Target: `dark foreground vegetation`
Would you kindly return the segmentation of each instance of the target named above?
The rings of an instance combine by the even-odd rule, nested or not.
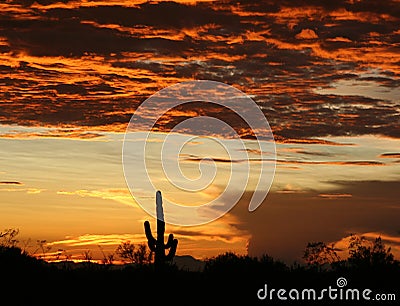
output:
[[[172,262],[162,271],[155,270],[152,262],[144,261],[136,262],[133,255],[131,264],[117,265],[108,263],[100,264],[89,262],[74,263],[68,260],[52,263],[33,257],[18,247],[15,241],[2,232],[0,247],[0,305],[174,305],[354,305],[398,305],[400,298],[400,266],[380,238],[368,243],[362,237],[354,236],[350,239],[349,256],[346,260],[341,260],[334,249],[321,242],[307,244],[304,254],[305,264],[294,264],[289,266],[268,256],[257,258],[227,253],[206,260],[202,271],[191,271],[179,267]],[[319,301],[320,291],[330,287],[339,289],[336,281],[343,277],[348,283],[341,288],[346,289],[371,289],[370,300],[344,300],[338,295],[335,300],[330,299],[326,292],[323,299]],[[275,289],[270,300],[270,291],[264,300],[259,300],[256,293],[267,284],[268,290]],[[316,300],[306,292],[305,300],[301,300],[302,290],[307,288],[316,290]],[[393,294],[385,297],[386,301],[372,301],[376,293]],[[299,291],[299,300],[292,300],[287,294],[292,289]],[[280,300],[277,296],[278,289],[286,289],[286,300]],[[397,301],[387,301],[394,297]],[[126,242],[124,248],[129,250]],[[294,291],[291,297],[296,297]]]

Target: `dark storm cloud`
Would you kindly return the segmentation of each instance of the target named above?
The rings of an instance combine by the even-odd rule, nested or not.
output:
[[[183,51],[189,46],[183,41],[174,41],[167,39],[159,38],[141,39],[121,34],[119,31],[110,29],[101,29],[89,24],[85,24],[76,19],[70,19],[62,20],[49,18],[44,20],[43,19],[26,21],[5,19],[1,26],[13,27],[13,31],[7,32],[0,32],[0,35],[6,36],[12,50],[17,51],[25,51],[32,55],[41,56],[81,56],[87,53],[93,53],[101,55],[107,55],[111,53],[128,52],[149,52],[156,49],[160,52]]]
[[[163,29],[164,28],[190,28],[205,24],[216,23],[216,22],[225,28],[230,29],[240,29],[240,20],[239,16],[232,14],[230,10],[215,10],[208,5],[199,4],[195,6],[176,3],[172,2],[146,3],[141,4],[136,7],[108,6],[84,7],[73,9],[50,9],[45,12],[44,16],[54,17],[63,20],[67,19],[88,20],[94,21],[100,24],[116,24],[127,27],[135,27],[152,26]]]
[[[107,126],[126,123],[139,103],[162,87],[189,79],[208,79],[231,84],[251,95],[262,108],[278,140],[283,141],[331,135],[352,135],[375,134],[399,137],[400,110],[384,101],[366,96],[322,95],[315,91],[342,80],[368,82],[383,89],[398,88],[400,76],[399,39],[399,9],[395,1],[386,1],[378,4],[373,1],[359,1],[352,3],[345,1],[263,1],[258,3],[238,2],[183,4],[171,2],[145,3],[134,5],[107,5],[91,2],[90,6],[68,1],[49,6],[54,1],[11,1],[0,19],[0,83],[3,87],[0,98],[3,103],[0,112],[0,123],[31,125]],[[188,116],[173,116],[164,124],[167,130]]]
[[[295,1],[285,0],[277,2],[272,0],[269,0],[256,3],[250,3],[247,1],[237,1],[240,3],[250,11],[256,12],[261,11],[267,12],[278,11],[280,7],[298,8],[307,7],[315,7],[320,9],[321,13],[332,12],[340,9],[344,9],[351,12],[371,12],[381,14],[388,14],[396,17],[400,17],[400,9],[398,6],[396,1],[377,2],[373,0],[351,1],[346,0],[332,1],[306,0]]]
[[[329,194],[320,194],[316,191],[306,191],[296,194],[295,198],[291,193],[284,193],[270,192],[263,204],[255,211],[250,214],[247,210],[249,195],[245,195],[241,202],[232,209],[231,213],[238,218],[239,228],[248,229],[251,235],[248,248],[249,254],[257,256],[267,253],[272,256],[290,262],[301,259],[304,250],[308,242],[317,241],[334,242],[338,241],[352,233],[377,232],[396,236],[398,229],[398,221],[400,217],[399,194],[400,182],[380,181],[342,181],[332,182],[337,188]]]

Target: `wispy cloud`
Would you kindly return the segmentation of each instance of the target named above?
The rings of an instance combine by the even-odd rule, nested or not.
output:
[[[0,181],[0,185],[23,185],[23,183],[18,181]]]
[[[400,158],[400,153],[384,153],[379,156],[379,157],[384,158]]]
[[[346,193],[339,194],[337,193],[322,193],[324,194],[319,194],[318,196],[325,199],[334,199],[351,198],[352,196],[353,195]]]
[[[29,194],[39,194],[45,191],[46,191],[46,189],[40,188],[0,188],[0,192],[23,192]]]
[[[88,132],[84,132],[65,130],[57,130],[59,131],[43,132],[17,132],[1,133],[0,138],[15,139],[21,139],[44,138],[69,138],[87,140],[91,140],[103,137],[103,135],[98,133]]]
[[[57,195],[77,196],[84,197],[91,197],[109,200],[113,200],[126,205],[132,206],[136,205],[128,189],[108,189],[94,190],[90,190],[80,189],[82,190],[64,191],[57,191]]]
[[[106,234],[102,235],[98,234],[86,234],[81,236],[73,237],[66,237],[65,239],[53,241],[48,243],[49,246],[56,246],[60,247],[64,245],[65,246],[79,246],[108,245],[117,245],[124,241],[130,241],[133,243],[143,243],[146,239],[144,234]]]
[[[317,161],[297,160],[286,160],[281,159],[277,160],[278,163],[287,164],[298,164],[319,165],[330,165],[347,166],[345,165],[352,166],[383,166],[386,164],[381,162],[375,161]]]

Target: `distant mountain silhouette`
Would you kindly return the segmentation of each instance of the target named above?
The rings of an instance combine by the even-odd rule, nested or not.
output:
[[[201,272],[204,270],[205,265],[205,261],[199,260],[190,255],[176,255],[173,261],[172,260],[172,264],[176,265],[177,268],[184,271]]]

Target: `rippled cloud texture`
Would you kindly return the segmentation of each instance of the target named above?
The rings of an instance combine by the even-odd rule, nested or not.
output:
[[[333,135],[356,135],[370,133],[399,137],[399,109],[395,92],[399,85],[400,33],[399,27],[399,1],[338,1],[332,2],[310,1],[261,1],[255,5],[245,2],[215,2],[179,3],[174,2],[96,1],[7,1],[1,5],[2,14],[0,27],[1,101],[0,121],[4,124],[99,127],[105,130],[123,130],[133,111],[144,98],[167,85],[190,79],[204,79],[220,81],[234,85],[253,97],[265,113],[278,139]],[[366,95],[336,95],[322,91],[335,85],[349,86],[357,82],[364,85]],[[377,90],[393,92],[382,100],[372,93]],[[170,113],[169,119],[173,122],[185,114]]]

